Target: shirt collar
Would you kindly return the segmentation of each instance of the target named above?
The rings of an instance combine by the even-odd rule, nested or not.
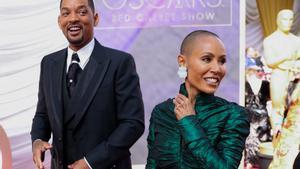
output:
[[[80,61],[79,66],[82,68],[80,69],[84,69],[89,60],[95,45],[95,42],[94,37],[89,43],[82,48],[76,52],[78,54]],[[72,50],[69,46],[68,48],[67,61],[67,70],[68,72],[68,68],[71,63],[72,54],[76,51]]]

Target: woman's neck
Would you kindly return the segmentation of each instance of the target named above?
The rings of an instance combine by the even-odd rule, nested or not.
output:
[[[188,95],[188,97],[193,105],[195,105],[196,101],[196,97],[199,93],[199,91],[194,87],[187,81],[186,80],[185,85]]]

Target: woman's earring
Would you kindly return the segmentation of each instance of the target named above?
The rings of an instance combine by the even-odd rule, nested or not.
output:
[[[180,78],[185,79],[187,76],[187,68],[184,66],[180,66],[177,73]]]

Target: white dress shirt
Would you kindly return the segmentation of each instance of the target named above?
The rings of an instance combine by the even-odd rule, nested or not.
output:
[[[94,49],[95,41],[93,38],[88,44],[79,50],[78,51],[74,51],[69,47],[68,46],[67,59],[66,72],[68,72],[69,67],[71,63],[72,55],[73,53],[77,53],[80,60],[79,65],[81,68],[83,70],[88,62],[92,53],[93,49]]]

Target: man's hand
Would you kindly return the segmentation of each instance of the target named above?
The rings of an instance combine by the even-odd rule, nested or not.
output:
[[[33,160],[35,165],[37,169],[44,169],[43,163],[44,157],[43,158],[45,151],[46,151],[51,148],[52,148],[52,145],[47,142],[43,141],[38,139],[33,142]]]
[[[90,169],[88,165],[87,164],[84,159],[80,159],[80,160],[74,162],[73,164],[69,165],[68,166],[69,169]]]
[[[177,120],[179,120],[186,116],[193,115],[195,115],[194,105],[192,103],[190,99],[185,96],[181,94],[178,94],[173,101],[173,102],[175,105],[175,109],[174,109]]]

